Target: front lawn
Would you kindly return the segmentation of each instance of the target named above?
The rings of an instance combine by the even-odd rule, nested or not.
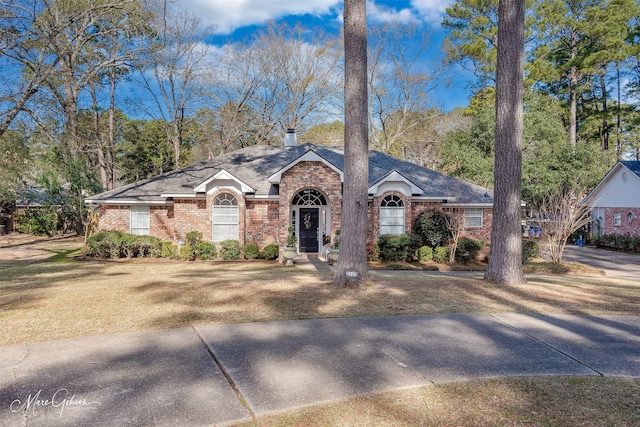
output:
[[[332,273],[289,268],[266,262],[183,262],[151,259],[115,261],[78,261],[80,240],[47,240],[34,245],[19,242],[7,244],[6,237],[0,244],[0,345],[5,345],[156,328],[182,327],[196,324],[229,323],[328,317],[463,313],[549,313],[640,315],[640,283],[596,276],[580,277],[568,275],[529,275],[527,284],[515,287],[492,285],[482,281],[482,272],[448,273],[421,271],[371,271],[371,282],[365,291],[339,290],[331,286]],[[602,377],[568,378],[535,377],[465,381],[391,392],[297,410],[251,422],[246,426],[361,426],[365,425],[388,426],[428,425],[432,426],[579,425],[583,426],[634,425],[640,416],[640,380]]]
[[[274,262],[185,262],[150,259],[115,261],[79,261],[72,258],[79,254],[80,241],[46,241],[44,255],[28,261],[0,260],[0,327],[3,332],[0,345],[5,345],[137,330],[182,327],[195,324],[247,322],[310,318],[392,315],[466,313],[550,313],[640,315],[640,284],[594,276],[586,277],[529,275],[527,284],[515,287],[491,285],[482,281],[482,273],[443,274],[424,271],[417,272],[372,270],[370,284],[365,291],[339,290],[330,285],[332,277],[331,272],[319,272],[283,267]],[[11,248],[11,252],[33,250],[28,244]]]

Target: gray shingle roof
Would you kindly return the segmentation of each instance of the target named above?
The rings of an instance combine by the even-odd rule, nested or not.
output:
[[[640,161],[621,161],[621,163],[625,166],[631,171],[640,177]]]
[[[202,162],[87,198],[93,202],[117,201],[158,202],[165,200],[160,194],[194,194],[194,188],[221,171],[225,170],[254,189],[256,195],[277,195],[277,188],[266,180],[271,176],[293,162],[308,150],[312,150],[340,170],[344,169],[344,152],[342,147],[328,147],[305,144],[292,147],[282,146],[253,146],[242,149]],[[489,190],[384,154],[376,151],[369,151],[369,186],[375,184],[391,172],[395,170],[420,188],[424,192],[418,196],[438,198],[456,197],[456,202],[485,204],[493,202],[493,193]]]

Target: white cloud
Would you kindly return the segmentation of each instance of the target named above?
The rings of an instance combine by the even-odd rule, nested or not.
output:
[[[174,3],[174,7],[189,10],[201,18],[204,25],[213,27],[216,34],[229,34],[241,27],[252,25],[260,25],[270,20],[276,20],[288,16],[301,16],[307,14],[320,17],[324,16],[331,20],[336,19],[342,21],[343,0],[179,0]],[[418,23],[423,22],[433,25],[439,25],[444,15],[446,8],[453,4],[454,0],[417,0],[387,1],[383,3],[379,0],[367,0],[367,14],[370,21],[375,23],[388,22]]]
[[[250,25],[261,24],[271,19],[276,20],[285,16],[310,14],[319,16],[327,14],[341,5],[342,1],[338,0],[180,0],[178,7],[191,10],[201,18],[204,24],[214,26],[216,34],[229,34],[235,29]]]
[[[416,23],[419,21],[415,14],[411,9],[405,8],[399,10],[375,3],[372,1],[367,1],[367,19],[373,22],[391,22],[412,23]]]
[[[411,0],[412,6],[419,14],[422,20],[431,24],[440,24],[445,14],[446,8],[450,6],[454,3],[454,0]]]

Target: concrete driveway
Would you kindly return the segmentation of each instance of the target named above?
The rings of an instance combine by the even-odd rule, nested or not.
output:
[[[567,246],[565,250],[564,257],[564,261],[578,262],[604,271],[607,277],[636,281],[640,281],[640,256],[636,255],[599,249],[592,247]]]

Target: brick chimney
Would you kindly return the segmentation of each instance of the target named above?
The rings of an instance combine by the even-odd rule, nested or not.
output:
[[[288,128],[285,135],[284,144],[286,146],[297,146],[297,139],[295,129],[291,128]]]

